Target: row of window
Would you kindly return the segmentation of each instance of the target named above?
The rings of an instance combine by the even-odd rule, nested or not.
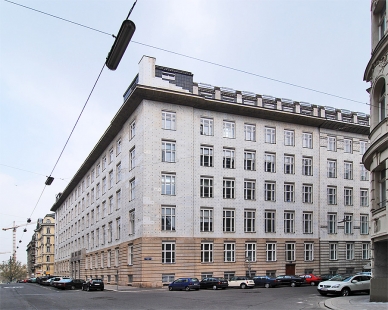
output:
[[[162,128],[169,130],[176,130],[176,112],[162,111]],[[200,121],[200,135],[214,136],[214,120],[211,118],[206,118],[202,117]],[[223,138],[236,138],[236,125],[234,121],[223,120]],[[247,141],[256,141],[256,124],[250,124],[244,123],[244,139]],[[264,139],[265,143],[276,144],[276,128],[266,126],[264,129]],[[290,129],[284,129],[284,137],[283,141],[285,146],[295,146],[295,131]],[[303,132],[302,135],[302,147],[313,149],[313,133]],[[337,138],[334,136],[328,136],[327,141],[327,149],[330,151],[337,151]],[[344,138],[343,143],[343,148],[345,153],[353,153],[353,140],[349,138]],[[367,145],[367,141],[360,141],[360,153],[364,155]]]

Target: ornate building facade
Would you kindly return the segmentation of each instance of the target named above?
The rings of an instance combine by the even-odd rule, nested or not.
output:
[[[54,245],[55,239],[55,214],[47,214],[43,219],[39,219],[35,231],[35,262],[34,266],[35,270],[35,276],[38,277],[46,275],[54,275],[54,257],[55,249]]]
[[[371,86],[368,90],[370,94],[370,113],[371,125],[369,139],[370,137],[370,146],[364,156],[363,161],[365,166],[371,173],[371,189],[370,193],[371,219],[372,227],[371,231],[372,251],[372,267],[373,277],[371,281],[371,301],[388,301],[388,227],[387,194],[388,126],[386,95],[387,93],[388,59],[388,46],[387,23],[386,11],[387,7],[386,0],[373,0],[371,3],[371,34],[372,50],[371,57],[367,65],[364,76],[365,81],[370,82]]]

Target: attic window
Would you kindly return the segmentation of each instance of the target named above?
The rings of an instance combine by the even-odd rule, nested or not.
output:
[[[175,74],[166,72],[162,72],[162,79],[167,80],[175,81]]]

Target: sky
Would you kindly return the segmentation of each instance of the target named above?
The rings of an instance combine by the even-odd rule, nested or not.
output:
[[[114,40],[111,34],[117,34],[122,22],[126,19],[134,1],[110,0],[0,0],[0,229],[25,224],[29,217],[33,222],[49,213],[57,194],[64,189],[97,142],[122,104],[124,93],[138,71],[138,63],[143,55],[155,57],[157,65],[193,72],[195,82],[203,83],[324,106],[328,106],[369,114],[368,83],[363,81],[363,74],[371,54],[370,31],[370,0],[138,0],[129,18],[136,24],[136,31],[116,71],[105,68],[61,157],[56,163],[99,74]],[[27,263],[26,248],[37,224],[19,227],[16,231],[17,259],[23,263]],[[4,231],[0,230],[0,262],[9,258],[12,251],[12,229]],[[45,181],[55,166],[52,185],[45,187]],[[55,18],[37,11],[60,17]],[[75,23],[95,29],[81,27]]]

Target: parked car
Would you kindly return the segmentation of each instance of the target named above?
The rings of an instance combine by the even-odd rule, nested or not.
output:
[[[219,289],[217,288],[226,289],[228,286],[228,282],[225,278],[215,277],[211,277],[207,278],[204,278],[200,283],[200,288],[203,289],[211,288],[214,290]]]
[[[33,278],[29,278],[27,282],[30,283],[36,283],[36,278],[32,277]]]
[[[73,290],[77,289],[81,289],[84,282],[84,280],[80,279],[62,279],[56,283],[56,288],[63,289],[69,289]]]
[[[46,286],[50,286],[53,279],[54,278],[48,278],[40,283],[42,284],[40,285]]]
[[[198,279],[196,278],[192,278],[188,277],[190,278],[179,278],[171,283],[169,284],[168,288],[170,291],[175,290],[184,290],[188,291],[192,289],[199,290],[200,286],[200,283]]]
[[[251,277],[247,276],[233,276],[228,282],[228,286],[231,287],[238,287],[242,289],[249,288],[253,288],[255,285],[255,283]]]
[[[313,274],[307,274],[299,276],[304,279],[305,284],[307,284],[313,286],[317,284],[322,281],[322,278]]]
[[[294,275],[281,275],[276,277],[277,280],[279,285],[288,285],[292,287],[299,286],[300,286],[304,283],[304,279],[301,278],[301,277]]]
[[[279,285],[278,280],[275,278],[274,278],[267,276],[254,276],[253,279],[255,286],[266,287],[264,288],[275,287]]]
[[[54,277],[56,278],[52,278],[55,279],[49,284],[55,287],[57,287],[57,284],[63,279],[72,279],[69,277]]]
[[[343,279],[340,277],[335,277],[327,281],[322,282],[318,285],[317,289],[320,294],[324,296],[328,294],[332,294],[344,296],[348,296],[354,292],[358,292],[363,291],[369,293],[370,291],[370,282],[371,276],[367,275],[354,275]]]
[[[337,275],[331,274],[323,274],[321,275],[320,276],[322,280],[322,281],[326,281],[334,277],[335,276]]]
[[[99,290],[103,291],[104,289],[104,284],[102,279],[96,278],[92,278],[94,279],[90,279],[85,282],[83,282],[82,286],[82,290],[86,291],[95,290]]]

